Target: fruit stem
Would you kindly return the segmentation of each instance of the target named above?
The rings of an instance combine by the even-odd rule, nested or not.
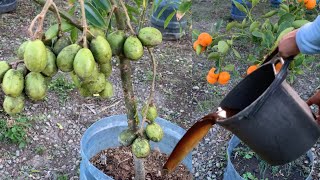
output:
[[[42,10],[32,21],[28,30],[32,40],[37,39],[41,39],[42,37],[43,24],[44,20],[45,17],[47,12],[53,1],[54,0],[47,0]],[[33,29],[35,25],[36,21],[38,26],[35,32],[33,34]]]
[[[18,64],[23,63],[25,62],[22,60],[17,60],[19,61],[15,61],[11,63],[10,62],[10,66],[13,68],[11,69],[17,69]]]
[[[135,31],[133,29],[131,25],[130,18],[128,14],[127,8],[126,7],[123,1],[121,0],[119,0],[120,3],[122,7],[126,17],[126,21],[127,25],[129,28],[132,34],[135,35]]]
[[[147,0],[143,0],[143,10],[141,14],[138,26],[138,28],[137,32],[139,32],[142,27],[145,17],[146,13],[146,11],[149,1]]]
[[[82,20],[83,34],[81,38],[83,41],[83,46],[84,48],[88,48],[87,39],[88,26],[87,24],[84,5],[84,0],[79,0],[81,8]]]
[[[146,118],[148,109],[150,105],[151,104],[153,103],[155,91],[156,74],[157,63],[153,53],[153,48],[149,48],[149,47],[147,48],[150,55],[152,61],[153,71],[153,78],[150,91],[150,94],[143,113],[142,122],[140,128],[139,133],[142,137],[143,133],[144,124],[147,120]]]
[[[52,5],[55,11],[58,21],[58,37],[61,37],[62,35],[62,27],[61,29],[62,22],[61,15],[60,17],[59,11],[55,3],[53,2],[52,1]]]
[[[71,15],[69,13],[58,8],[59,13],[61,16],[63,18],[73,25],[80,30],[84,29],[83,28],[80,21],[78,19]],[[45,6],[46,1],[42,0],[32,0],[36,3],[43,6],[44,4]],[[55,11],[54,7],[52,7],[50,6],[49,10],[54,12]]]

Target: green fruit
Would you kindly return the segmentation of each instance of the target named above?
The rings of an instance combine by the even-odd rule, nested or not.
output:
[[[91,94],[95,94],[99,93],[104,90],[106,83],[105,75],[101,73],[99,73],[97,79],[97,80],[86,83],[83,84],[84,87],[89,90]]]
[[[56,63],[56,57],[54,53],[48,48],[46,49],[47,51],[47,64],[45,68],[41,73],[45,75],[45,76],[52,77],[58,72],[58,69]]]
[[[0,83],[1,83],[6,72],[10,69],[10,65],[5,61],[0,61]]]
[[[26,46],[24,56],[24,62],[28,70],[32,71],[33,72],[40,72],[44,70],[47,64],[47,51],[45,46],[42,41],[38,40],[33,40],[35,41],[30,41]]]
[[[131,36],[127,38],[124,44],[124,53],[126,57],[132,60],[136,60],[140,59],[143,55],[143,53],[144,53],[142,44],[138,38],[133,36]]]
[[[147,116],[146,117],[149,121],[154,122],[154,121],[158,116],[156,106],[152,105],[150,105],[147,112]],[[142,115],[144,113],[145,109],[145,107],[143,107],[142,111]]]
[[[155,142],[158,142],[162,140],[163,136],[163,131],[161,127],[161,126],[156,123],[151,123],[153,124],[148,124],[146,128],[146,134],[149,139]]]
[[[24,55],[25,49],[27,45],[30,41],[26,41],[22,43],[18,49],[17,54],[19,59],[24,59]]]
[[[143,45],[146,46],[151,47],[156,46],[162,43],[162,36],[161,32],[157,29],[153,27],[144,27],[146,28],[142,28],[139,32],[138,37]]]
[[[128,146],[132,144],[133,142],[137,137],[137,136],[134,131],[133,131],[129,129],[125,129],[127,130],[123,130],[118,137],[118,140],[120,144],[124,146]]]
[[[18,64],[17,68],[15,68],[23,74],[23,76],[26,76],[28,72],[28,70],[24,64]]]
[[[70,75],[71,77],[73,82],[77,88],[80,88],[81,86],[81,82],[79,78],[75,73],[73,70],[71,73],[70,71]]]
[[[55,43],[53,47],[53,51],[57,56],[62,50],[63,49],[68,46],[71,45],[71,41],[69,37],[67,36],[63,36],[59,38]]]
[[[95,62],[94,68],[90,77],[86,78],[83,78],[82,81],[83,83],[87,83],[92,82],[97,80],[100,73],[99,70],[98,66]]]
[[[292,25],[295,29],[297,29],[310,22],[311,21],[305,20],[297,20],[293,22]]]
[[[63,48],[57,57],[57,65],[59,69],[63,72],[69,72],[73,71],[73,62],[76,55],[81,48],[82,47],[77,44],[73,44],[68,46],[64,48]]]
[[[44,41],[52,40],[53,38],[57,37],[58,33],[58,24],[54,24],[53,26],[49,27],[47,31],[45,32],[45,36]],[[67,32],[73,29],[75,27],[70,24],[66,22],[62,22],[61,25],[61,29],[63,32]]]
[[[143,158],[147,157],[150,153],[151,150],[150,147],[149,143],[146,139],[138,138],[134,140],[132,147],[132,151],[134,155],[138,158]]]
[[[110,33],[107,38],[107,40],[109,43],[111,47],[112,51],[112,55],[120,55],[123,51],[123,46],[125,42],[126,38],[126,36],[124,32],[125,31],[117,31]]]
[[[89,29],[90,33],[87,33],[87,38],[90,42],[94,37],[101,36],[105,38],[105,34],[103,30],[92,26],[89,26]]]
[[[91,41],[90,46],[90,50],[91,50],[94,57],[97,62],[97,63],[102,64],[110,62],[112,57],[112,51],[110,46],[107,40],[103,37],[99,35]]]
[[[94,58],[90,50],[86,48],[81,48],[76,55],[74,60],[73,63],[73,67],[76,74],[81,78],[87,78],[91,76],[96,65]]]
[[[99,65],[99,69],[101,73],[102,73],[107,77],[105,78],[109,78],[112,72],[112,66],[111,62],[107,62],[109,63],[101,64]]]
[[[30,99],[35,101],[44,99],[47,91],[47,83],[44,77],[41,73],[31,72],[25,77],[25,91],[28,96]]]
[[[108,81],[107,80],[103,91],[99,93],[100,97],[105,98],[111,98],[113,95],[113,88],[112,84]]]
[[[83,87],[80,87],[79,90],[80,95],[83,97],[91,97],[92,95],[89,90]]]
[[[22,93],[24,86],[24,78],[22,73],[18,70],[10,69],[5,74],[3,78],[2,87],[3,90],[5,94],[9,96],[14,97],[20,96],[21,92]]]
[[[3,103],[3,107],[6,113],[10,115],[13,115],[22,112],[23,108],[24,110],[25,99],[23,95],[19,95],[21,96],[15,97],[5,96],[4,102]]]

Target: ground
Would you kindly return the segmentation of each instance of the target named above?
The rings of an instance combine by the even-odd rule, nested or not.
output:
[[[41,102],[34,102],[28,101],[22,116],[27,117],[31,125],[28,131],[28,142],[26,148],[20,149],[17,145],[6,142],[0,142],[0,179],[79,179],[79,165],[81,158],[79,152],[79,142],[84,131],[93,123],[99,119],[108,116],[125,113],[124,103],[122,99],[122,93],[117,60],[113,58],[113,70],[110,80],[114,84],[115,94],[111,100],[102,100],[91,98],[83,98],[73,87],[67,74],[60,73],[54,79],[45,101]],[[189,32],[180,41],[167,41],[155,49],[158,62],[158,71],[155,102],[158,107],[160,117],[164,118],[178,124],[186,129],[204,115],[215,110],[222,99],[232,88],[234,84],[240,81],[241,77],[234,76],[228,86],[213,86],[207,84],[204,77],[211,65],[205,58],[196,56],[192,49],[191,33]],[[227,143],[232,134],[219,126],[215,126],[200,144],[193,153],[194,175],[196,179],[222,179],[223,170],[226,165],[225,156]],[[0,60],[13,61],[17,59],[15,52],[21,43],[28,38],[27,28],[32,19],[40,11],[40,7],[29,0],[18,0],[18,9],[11,13],[1,15],[0,22]],[[205,0],[194,2],[192,6],[192,27],[204,31],[208,31],[213,23],[219,19],[227,20],[229,16],[229,11],[231,4],[220,1]],[[134,80],[135,90],[140,108],[147,97],[151,78],[150,60],[146,53],[142,60],[132,63],[134,68]],[[320,71],[315,64],[313,69],[309,70],[292,85],[303,99],[307,99],[319,84]],[[246,65],[239,62],[236,66],[237,70],[244,72]],[[320,143],[318,142],[314,150],[318,161]],[[247,51],[248,47],[244,44],[239,48],[241,53]],[[46,25],[55,23],[52,13]],[[67,7],[63,0],[58,1],[59,7]],[[1,118],[11,120],[2,111]],[[319,171],[314,171],[314,178],[319,178]],[[0,105],[3,101],[3,94],[1,94]],[[317,163],[315,169],[320,169]],[[260,8],[268,7],[267,5]]]

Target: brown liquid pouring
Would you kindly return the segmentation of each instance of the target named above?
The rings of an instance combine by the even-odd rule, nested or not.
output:
[[[241,110],[235,110],[227,108],[222,109],[220,107],[217,112],[213,113],[211,113],[203,117],[192,126],[185,134],[178,143],[170,155],[168,159],[163,168],[169,172],[172,172],[185,157],[186,155],[190,153],[192,149],[198,145],[198,144],[204,137],[215,123],[221,119],[227,118],[232,116],[238,113]]]

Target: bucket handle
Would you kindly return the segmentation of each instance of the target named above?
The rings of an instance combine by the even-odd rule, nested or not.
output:
[[[247,115],[247,117],[250,117],[255,115],[266,102],[269,97],[275,92],[285,79],[287,75],[288,71],[288,68],[291,62],[294,58],[296,56],[290,56],[284,60],[284,63],[281,68],[280,72],[276,75],[275,79],[267,90],[266,92],[252,109]],[[278,61],[272,61],[273,58],[270,60],[274,67],[274,64]],[[265,60],[264,64],[268,63]]]

